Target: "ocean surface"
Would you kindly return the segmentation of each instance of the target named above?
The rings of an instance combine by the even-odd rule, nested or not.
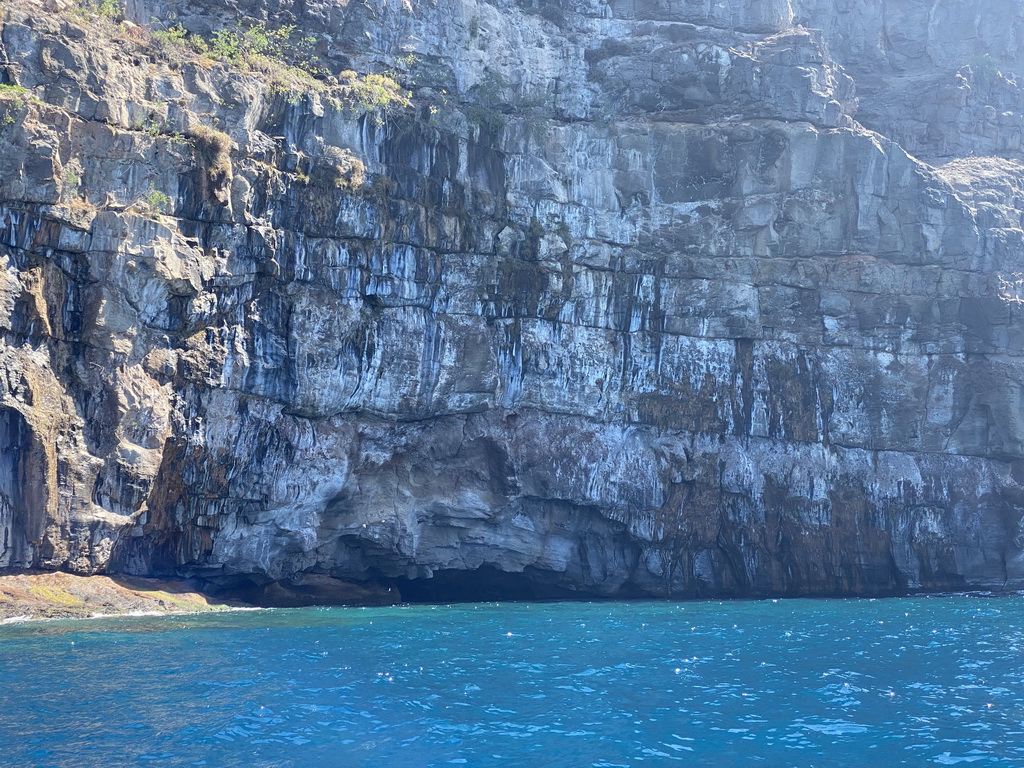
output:
[[[398,607],[270,610],[178,617],[54,621],[0,627],[0,766],[206,765],[211,766],[524,766],[745,765],[759,762],[768,766],[1024,765],[1024,599],[954,596],[906,599],[695,602],[512,603]]]

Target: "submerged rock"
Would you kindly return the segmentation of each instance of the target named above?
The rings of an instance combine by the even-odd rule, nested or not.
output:
[[[444,0],[438,3],[128,2],[128,23],[14,0],[1,24],[0,198],[0,567],[187,577],[278,605],[464,596],[893,594],[915,589],[1024,588],[1024,419],[1021,98],[1010,69],[1022,58],[1006,28],[978,16],[970,44],[961,44],[966,3],[908,3],[932,14],[840,13],[818,2],[652,3],[636,0],[526,4]],[[146,27],[199,35],[269,19],[292,21],[314,40],[328,73],[305,81],[281,69],[246,70],[153,35]],[[413,96],[381,108],[357,78],[386,68]]]

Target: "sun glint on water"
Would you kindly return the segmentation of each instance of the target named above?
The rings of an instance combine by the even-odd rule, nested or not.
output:
[[[736,766],[749,760],[775,766],[907,765],[1024,762],[1024,599],[953,597],[887,600],[497,604],[263,611],[189,617],[46,623],[0,627],[0,742],[5,764],[105,766],[152,762],[158,765],[349,766],[541,765],[603,767],[674,763]]]

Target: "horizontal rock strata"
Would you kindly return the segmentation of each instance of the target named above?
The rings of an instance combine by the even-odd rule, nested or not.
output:
[[[979,15],[968,2],[853,3],[849,13],[817,0],[478,2],[128,2],[123,22],[53,3],[7,0],[0,34],[0,350],[0,568],[191,577],[268,602],[507,596],[892,594],[919,589],[1024,589],[1024,257],[1021,95],[1011,68],[1021,65],[1015,13]],[[328,74],[306,89],[171,46],[151,33],[176,25],[198,36],[263,20],[293,21],[314,43]],[[412,93],[411,105],[379,109],[344,90],[346,73],[389,72]]]

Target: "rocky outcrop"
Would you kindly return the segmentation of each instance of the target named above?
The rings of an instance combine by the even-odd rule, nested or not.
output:
[[[1022,124],[1020,87],[1016,73],[1024,72],[1024,24],[1016,4],[1008,0],[996,0],[982,5],[955,0],[872,0],[838,3],[821,0],[800,0],[794,3],[794,23],[823,30],[833,54],[856,79],[861,99],[859,122],[891,138],[914,156],[936,163],[974,155],[1020,158]]]
[[[93,618],[124,614],[135,615],[156,615],[221,611],[249,606],[212,603],[207,597],[184,584],[130,576],[84,576],[58,572],[0,575],[0,626],[35,619]]]
[[[1024,347],[1019,90],[1009,71],[1019,58],[1012,26],[978,16],[970,45],[959,44],[969,3],[866,3],[849,14],[817,1],[483,3],[479,2],[129,2],[127,21],[9,0],[0,32],[8,84],[0,95],[0,436],[0,567],[193,577],[278,602],[459,596],[892,594],[912,589],[1024,588]],[[145,27],[209,34],[239,21],[292,21],[314,40],[329,73],[305,87],[168,46]],[[346,89],[346,71],[390,71],[413,92],[412,105],[383,111]]]

